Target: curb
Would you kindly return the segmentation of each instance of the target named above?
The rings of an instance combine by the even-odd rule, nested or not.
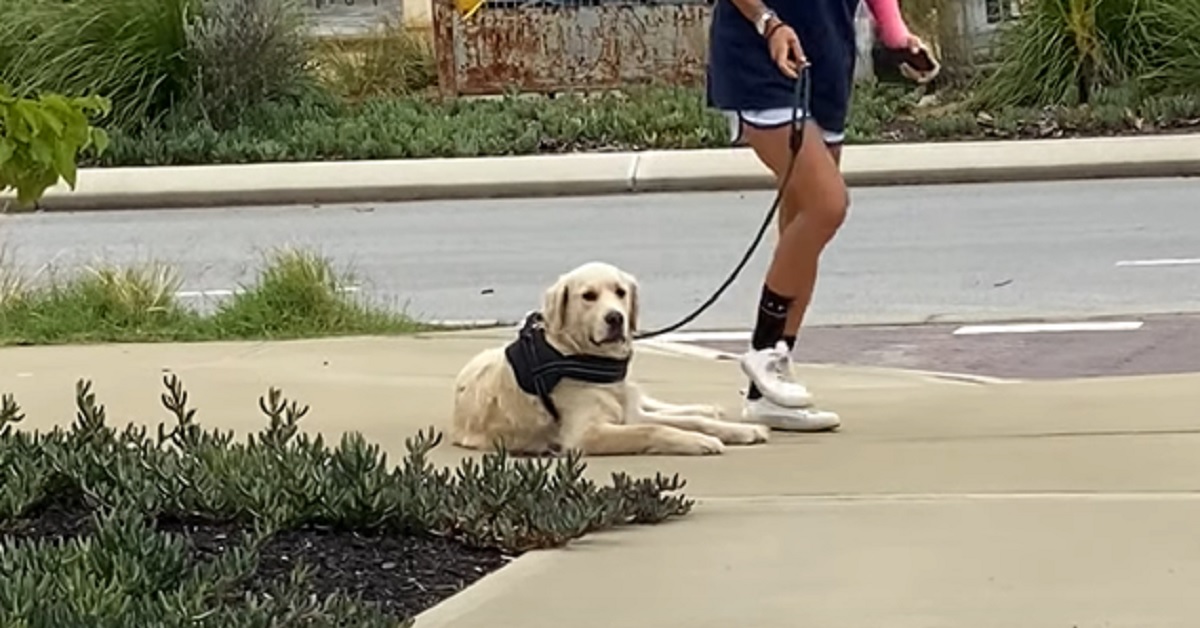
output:
[[[748,148],[413,160],[272,163],[241,165],[177,166],[82,169],[74,193],[61,184],[47,191],[40,207],[51,211],[317,204],[594,195],[676,191],[714,191],[771,189],[775,181]],[[1200,176],[1200,133],[1106,138],[855,145],[845,147],[842,170],[850,186],[870,186],[1189,176]],[[4,193],[0,202],[13,197]]]

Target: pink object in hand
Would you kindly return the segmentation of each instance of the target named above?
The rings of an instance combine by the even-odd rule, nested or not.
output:
[[[907,47],[910,34],[900,11],[899,0],[865,0],[878,26],[878,33],[881,41],[887,48],[900,49]]]

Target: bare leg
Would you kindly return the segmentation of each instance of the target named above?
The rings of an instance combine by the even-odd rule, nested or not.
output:
[[[848,205],[848,194],[839,168],[841,152],[840,147],[828,148],[822,140],[822,130],[814,123],[808,121],[805,131],[805,140],[795,160],[794,171],[784,194],[780,216],[781,233],[766,279],[766,285],[774,291],[792,299],[783,333],[789,337],[797,334],[814,292],[820,255],[844,222]],[[761,129],[746,127],[745,137],[761,161],[776,174],[777,181],[782,179],[791,158],[789,142],[789,128]]]
[[[789,310],[788,317],[784,329],[784,336],[796,339],[811,300],[814,289],[810,287],[802,307],[796,302]],[[840,168],[842,145],[827,145],[826,147],[836,166]],[[791,218],[795,218],[799,212],[792,212]],[[812,286],[815,286],[816,277],[814,273]],[[786,229],[785,225],[781,230],[781,236]]]
[[[751,342],[752,351],[742,358],[742,366],[751,380],[744,417],[780,428],[806,431],[835,428],[841,421],[835,414],[805,409],[812,404],[808,390],[791,378],[787,352],[774,347],[786,338],[795,339],[815,290],[820,255],[844,222],[848,205],[848,194],[839,169],[840,150],[831,150],[824,144],[822,131],[816,123],[806,122],[804,141],[795,159],[787,187],[783,193],[780,223],[781,232],[764,283],[757,320]],[[762,162],[776,174],[777,181],[782,181],[792,160],[789,128],[757,129],[747,126],[744,136]]]

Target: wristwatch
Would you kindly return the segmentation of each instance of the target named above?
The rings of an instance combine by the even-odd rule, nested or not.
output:
[[[755,27],[760,37],[765,35],[767,26],[772,19],[777,19],[775,12],[770,9],[767,9],[760,13],[755,22]]]

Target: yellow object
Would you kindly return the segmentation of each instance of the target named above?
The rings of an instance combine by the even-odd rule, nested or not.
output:
[[[462,15],[463,19],[468,19],[473,16],[475,12],[485,4],[486,0],[454,0],[457,9]]]

